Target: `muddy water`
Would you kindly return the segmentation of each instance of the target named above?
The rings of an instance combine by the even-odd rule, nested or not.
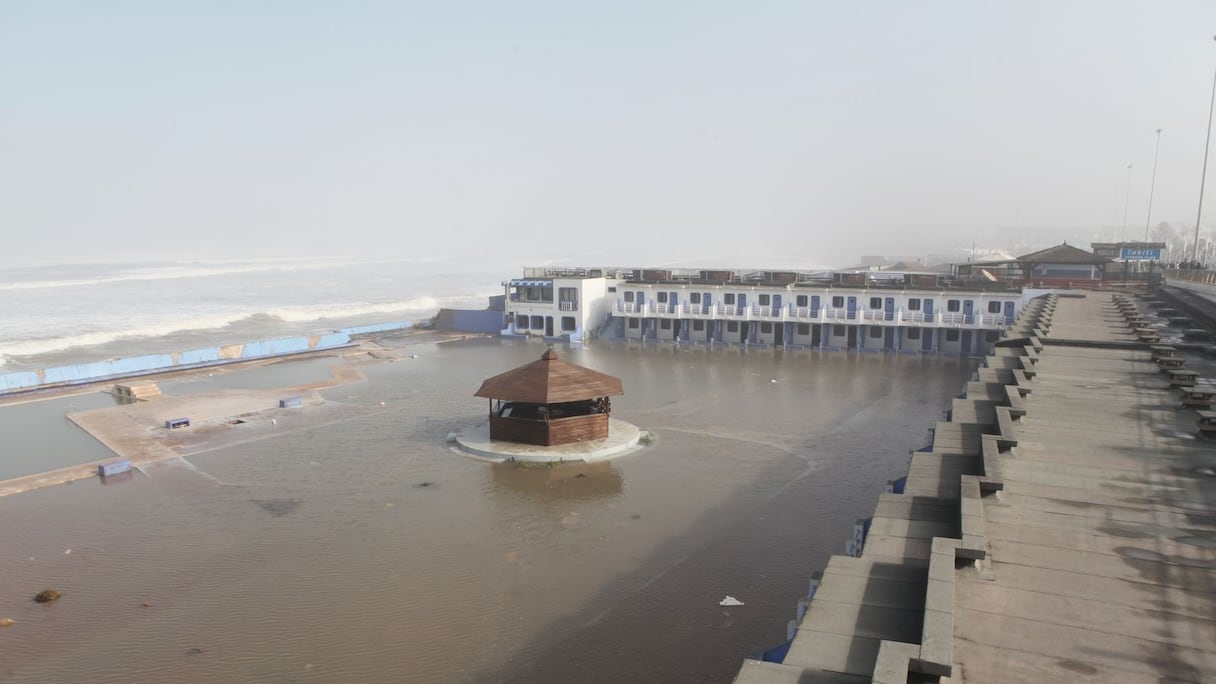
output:
[[[868,515],[886,480],[898,476],[968,372],[967,361],[871,355],[654,349],[606,345],[568,353],[568,359],[621,377],[628,394],[614,401],[614,414],[655,434],[652,446],[606,465],[524,469],[491,466],[453,454],[443,437],[481,419],[486,405],[471,396],[482,378],[537,358],[542,346],[467,343],[418,348],[420,358],[368,367],[368,381],[326,390],[327,400],[361,408],[343,420],[195,455],[186,462],[106,485],[85,482],[0,498],[0,615],[17,621],[0,631],[0,680],[20,682],[408,681],[412,682],[729,681],[751,649],[779,644],[810,574],[843,547],[855,518]],[[48,586],[64,592],[58,603],[37,606],[28,597]],[[717,603],[728,593],[746,605],[724,609]]]

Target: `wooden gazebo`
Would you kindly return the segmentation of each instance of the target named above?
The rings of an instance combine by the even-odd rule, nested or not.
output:
[[[624,394],[621,381],[615,377],[562,361],[550,348],[536,361],[485,380],[475,396],[490,399],[490,439],[495,440],[549,446],[607,438],[611,406],[610,397]]]

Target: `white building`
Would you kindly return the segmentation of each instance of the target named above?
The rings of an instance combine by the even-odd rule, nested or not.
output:
[[[898,352],[984,354],[1021,310],[1021,291],[998,288],[954,288],[948,276],[930,273],[757,271],[625,269],[579,269],[561,274],[547,269],[528,269],[525,278],[507,281],[510,333],[577,340],[585,335],[652,341]]]

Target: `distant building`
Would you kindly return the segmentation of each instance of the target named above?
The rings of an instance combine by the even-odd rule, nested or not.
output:
[[[1100,287],[1106,278],[1106,268],[1113,260],[1070,245],[1065,243],[1011,259],[977,262],[955,265],[955,275],[961,282],[978,283],[986,282],[1002,283],[1009,287]]]

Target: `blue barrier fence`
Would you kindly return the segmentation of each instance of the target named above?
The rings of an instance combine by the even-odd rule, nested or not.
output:
[[[156,354],[47,368],[35,371],[20,371],[0,375],[0,394],[52,386],[78,384],[114,378],[257,359],[337,348],[350,344],[352,336],[412,328],[412,323],[407,321],[393,322],[347,328],[320,335],[280,338],[240,344],[218,346],[165,354]]]

